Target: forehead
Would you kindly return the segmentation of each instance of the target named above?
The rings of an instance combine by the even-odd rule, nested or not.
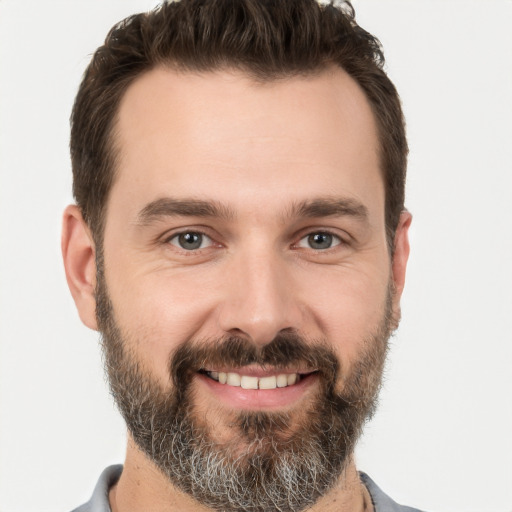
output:
[[[372,200],[377,208],[383,207],[383,187],[379,164],[379,149],[374,117],[365,95],[355,81],[339,68],[330,68],[319,74],[306,77],[293,77],[263,83],[257,82],[240,72],[226,70],[206,73],[186,73],[158,67],[140,77],[128,88],[121,102],[118,114],[116,134],[119,153],[117,173],[110,200],[115,203],[117,196],[135,207],[166,195],[204,198],[244,205],[251,201],[270,203],[307,200],[308,196],[351,195],[360,201],[367,191],[375,196]],[[268,190],[280,190],[280,197],[270,197]]]

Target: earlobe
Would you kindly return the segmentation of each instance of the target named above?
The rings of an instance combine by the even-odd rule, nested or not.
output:
[[[394,317],[397,325],[400,318],[400,299],[405,285],[406,269],[410,250],[408,233],[412,220],[412,216],[408,211],[404,210],[401,214],[398,226],[395,233],[394,246],[394,251],[392,265],[392,275],[394,292],[393,297],[393,307]]]
[[[66,208],[63,217],[63,222],[61,246],[67,282],[82,322],[91,329],[97,330],[96,313],[96,303],[94,293],[96,281],[95,247],[91,233],[84,220],[79,209],[76,205],[71,205]]]

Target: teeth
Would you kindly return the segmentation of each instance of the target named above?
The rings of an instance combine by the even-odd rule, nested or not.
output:
[[[245,375],[241,377],[241,387],[244,389],[258,389],[258,377],[246,376]]]
[[[227,373],[223,372],[209,371],[208,376],[222,384],[225,384],[236,387],[241,387],[244,389],[262,389],[267,390],[286,387],[293,385],[299,381],[299,374],[282,374],[260,378],[252,376],[242,375],[232,372]]]
[[[270,376],[268,377],[264,377],[259,379],[259,388],[262,389],[275,389],[277,386],[277,380],[275,376]]]
[[[227,384],[231,386],[240,387],[241,382],[241,378],[239,374],[235,373],[228,373],[227,376]]]
[[[287,375],[287,384],[289,385],[293,385],[296,383],[297,379],[297,374],[291,374]]]
[[[288,379],[287,375],[283,374],[281,374],[277,376],[277,387],[286,387],[288,384]]]

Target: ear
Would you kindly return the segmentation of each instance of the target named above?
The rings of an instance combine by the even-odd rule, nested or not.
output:
[[[82,322],[91,329],[97,330],[96,313],[96,303],[94,293],[96,281],[95,247],[91,233],[84,220],[79,209],[76,205],[70,205],[64,210],[61,246],[67,282]]]
[[[394,243],[394,251],[392,263],[392,278],[394,287],[393,302],[393,315],[395,319],[397,328],[401,316],[400,301],[405,284],[406,270],[410,249],[408,235],[408,231],[412,221],[412,216],[409,212],[404,210],[401,214],[395,234]]]

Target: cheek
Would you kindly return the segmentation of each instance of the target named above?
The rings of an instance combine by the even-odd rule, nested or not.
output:
[[[323,277],[316,275],[315,286],[309,287],[313,290],[308,301],[312,316],[319,327],[320,333],[334,349],[344,364],[351,364],[359,358],[364,341],[377,333],[382,324],[387,308],[389,277],[389,268],[376,268],[369,272],[354,267],[339,269],[335,272],[330,272]]]
[[[204,327],[212,309],[212,293],[207,283],[183,278],[175,274],[168,276],[166,272],[142,274],[130,273],[130,278],[122,277],[119,270],[109,275],[108,284],[117,322],[125,339],[140,361],[165,385],[169,382],[168,359],[182,343],[190,338],[206,337],[215,333],[206,333]]]

